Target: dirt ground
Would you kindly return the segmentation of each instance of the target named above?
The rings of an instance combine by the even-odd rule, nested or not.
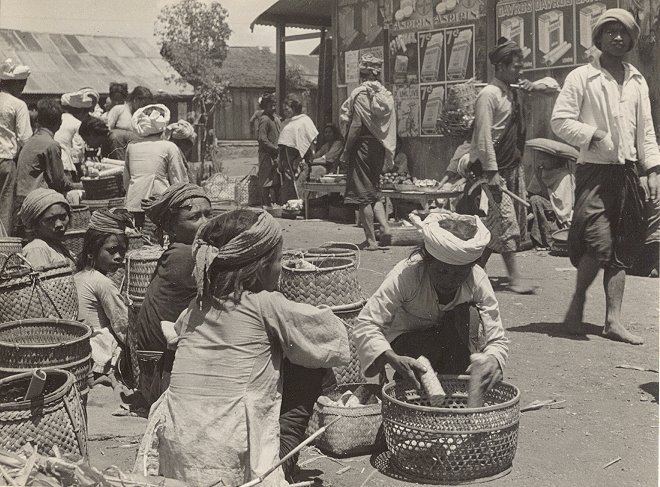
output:
[[[658,370],[658,279],[633,277],[627,279],[623,315],[632,332],[643,336],[646,344],[638,347],[609,341],[600,336],[605,304],[600,277],[589,291],[585,317],[589,332],[587,338],[579,339],[563,335],[559,326],[573,289],[576,274],[567,258],[551,256],[547,252],[532,250],[518,254],[522,273],[530,283],[540,287],[537,295],[519,296],[504,290],[502,280],[506,274],[500,256],[493,256],[487,270],[497,293],[505,327],[511,342],[505,380],[517,386],[522,392],[521,405],[544,399],[566,400],[559,408],[525,412],[521,416],[517,451],[512,470],[507,476],[488,483],[494,486],[530,487],[535,486],[658,486],[658,373],[617,368],[621,363]],[[90,461],[94,466],[102,468],[112,465],[128,470],[132,467],[139,440],[146,424],[146,419],[112,416],[120,405],[119,390],[96,388],[91,392],[88,405]],[[383,456],[329,459],[310,447],[301,456],[302,469],[300,480],[319,477],[325,486],[401,486],[415,484],[393,478],[384,467]],[[313,247],[328,241],[345,241],[358,243],[363,240],[363,232],[355,226],[318,221],[280,220],[285,233],[285,246],[289,248]],[[392,247],[387,251],[363,252],[359,273],[360,283],[366,296],[377,288],[388,271],[411,251],[411,247]],[[239,167],[231,172],[241,173],[252,164],[243,159]],[[606,464],[618,458],[617,462],[606,468]]]

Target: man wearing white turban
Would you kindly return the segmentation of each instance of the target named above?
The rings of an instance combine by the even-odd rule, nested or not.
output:
[[[55,141],[59,143],[62,150],[62,162],[65,170],[70,177],[77,173],[76,165],[82,164],[84,157],[84,151],[85,143],[78,133],[82,120],[88,118],[99,100],[99,93],[90,88],[83,88],[78,91],[64,94],[61,97],[61,103],[63,111],[62,116],[62,122],[60,127],[54,135]]]
[[[19,149],[32,135],[29,113],[26,103],[18,98],[21,94],[26,84],[30,71],[29,67],[15,64],[11,59],[7,59],[4,63],[0,64],[0,222],[9,233],[13,228],[13,221],[16,173],[16,160]]]
[[[360,313],[352,335],[357,347],[362,369],[366,376],[372,376],[384,370],[384,366],[389,364],[397,374],[419,385],[418,378],[426,369],[414,358],[423,355],[428,358],[436,373],[463,374],[470,364],[470,353],[484,352],[488,357],[482,388],[489,388],[501,379],[508,353],[508,343],[501,321],[498,302],[485,271],[476,264],[490,240],[490,233],[477,216],[460,215],[444,210],[431,213],[424,221],[412,214],[410,219],[422,231],[424,244],[409,257],[398,263]]]

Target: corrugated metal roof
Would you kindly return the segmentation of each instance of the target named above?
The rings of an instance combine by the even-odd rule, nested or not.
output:
[[[291,27],[310,28],[331,27],[331,10],[334,2],[330,0],[279,0],[257,17],[252,24],[274,26],[278,23],[282,22]]]
[[[188,85],[183,87],[165,79],[176,74],[172,67],[160,56],[157,46],[148,39],[37,33],[7,29],[0,29],[0,61],[9,58],[30,66],[31,72],[24,94],[60,94],[74,91],[86,86],[91,87],[102,93],[107,93],[111,81],[128,82],[130,90],[137,85],[146,86],[155,93],[159,91],[172,95],[192,96],[194,90]]]

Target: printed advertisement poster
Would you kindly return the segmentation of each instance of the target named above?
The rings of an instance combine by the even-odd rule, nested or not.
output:
[[[474,44],[475,40],[474,31],[474,26],[465,26],[452,29],[447,29],[445,38],[446,63],[446,81],[457,81],[466,80],[474,77],[475,63],[475,53]]]
[[[344,52],[344,61],[345,83],[350,93],[354,88],[358,86],[359,82],[359,58],[360,54],[359,50],[355,50],[351,51]]]
[[[420,82],[425,83],[435,83],[445,81],[445,44],[446,40],[445,35],[445,30],[440,30],[421,32],[419,34],[419,49],[420,71]]]
[[[574,54],[575,47],[573,13],[573,0],[535,0],[535,19],[536,39],[535,68],[556,67],[571,65],[577,63]]]
[[[441,133],[438,125],[438,121],[441,116],[445,101],[445,84],[432,84],[428,85],[420,86],[420,102],[421,136],[439,136]]]
[[[407,85],[393,85],[393,95],[396,104],[397,124],[397,132],[400,137],[418,137],[420,134],[419,109],[419,85],[415,84]]]
[[[523,69],[530,69],[534,67],[534,27],[533,0],[525,0],[521,1],[515,1],[498,3],[496,10],[498,33],[498,37],[504,37],[518,44],[523,54]]]
[[[590,1],[576,0],[575,5],[576,33],[576,58],[575,62],[579,64],[591,61],[597,52],[597,48],[592,45],[592,39],[591,34],[593,26],[598,18],[605,10],[617,7],[617,2],[610,0]]]
[[[485,0],[433,0],[433,18],[435,27],[444,27],[459,24],[467,24],[485,18],[486,14]]]
[[[433,0],[391,0],[385,4],[385,16],[390,19],[391,33],[396,34],[411,32],[433,28]]]
[[[391,36],[389,46],[391,83],[396,84],[401,84],[418,83],[418,42],[416,33],[408,33]]]

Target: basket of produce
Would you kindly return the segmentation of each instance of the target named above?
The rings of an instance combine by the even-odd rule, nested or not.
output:
[[[43,317],[76,320],[78,316],[78,298],[73,275],[73,271],[68,262],[58,262],[36,269],[20,254],[11,254],[0,269],[0,323],[30,318],[39,318]]]
[[[341,306],[355,303],[363,299],[357,276],[359,262],[349,258],[321,257],[304,257],[302,253],[288,254],[283,261],[279,287],[281,292],[290,300],[313,305]]]
[[[295,199],[294,200],[290,200],[285,203],[282,208],[282,218],[291,219],[295,219],[302,214],[303,206],[303,199]]]
[[[69,225],[67,230],[85,230],[88,228],[91,215],[90,208],[86,205],[72,205],[71,207]]]
[[[568,237],[569,229],[560,229],[560,230],[553,232],[551,238],[551,244],[550,248],[553,254],[560,256],[568,256]]]
[[[57,368],[67,370],[75,376],[77,386],[80,392],[87,390],[87,378],[91,365],[91,346],[90,341],[92,332],[89,326],[77,321],[43,318],[34,318],[0,324],[0,375],[4,377],[36,368],[47,369]]]
[[[478,92],[477,86],[474,79],[462,83],[449,85],[445,105],[439,118],[440,129],[443,134],[458,137],[465,137],[470,133],[475,116],[474,108]]]
[[[316,402],[310,422],[309,433],[327,425],[328,427],[324,434],[316,438],[316,446],[325,453],[337,456],[353,456],[371,453],[375,451],[378,445],[377,436],[382,423],[382,410],[380,385],[376,384],[343,384],[323,394]],[[341,419],[332,425],[328,425],[337,418]]]
[[[408,383],[395,381],[385,385],[382,392],[383,410],[383,423],[387,445],[393,467],[405,476],[422,483],[453,482],[465,482],[478,479],[493,478],[506,474],[510,469],[516,452],[520,411],[520,391],[514,386],[505,382],[500,382],[483,395],[483,407],[468,408],[469,376],[438,375],[439,392],[432,396]]]
[[[75,229],[73,230],[68,230],[66,231],[62,240],[63,245],[69,250],[72,255],[76,258],[82,253],[84,241],[84,237],[86,233],[86,229]]]
[[[343,306],[335,306],[330,308],[336,316],[342,319],[347,329],[349,340],[350,360],[348,364],[340,367],[334,367],[331,369],[334,381],[337,385],[365,383],[366,379],[361,371],[359,358],[354,340],[352,331],[357,321],[358,316],[365,304],[367,300],[362,300],[355,303]]]
[[[78,391],[74,385],[74,375],[62,370],[48,370],[38,373],[28,372],[11,376],[0,380],[0,446],[10,451],[17,451],[27,444],[33,442],[40,454],[55,454],[57,451],[87,457],[87,428],[85,416]]]
[[[18,237],[0,237],[0,266],[4,265],[4,263],[8,256],[15,253],[21,253],[22,249],[22,238]]]
[[[157,246],[145,246],[139,249],[129,251],[126,255],[125,265],[126,273],[126,288],[129,299],[129,301],[135,298],[144,298],[146,290],[150,283],[157,266],[159,260],[164,251],[163,247]]]
[[[95,177],[82,177],[81,180],[86,198],[93,200],[102,200],[116,198],[120,197],[124,195],[123,180],[123,173],[119,173]]]

